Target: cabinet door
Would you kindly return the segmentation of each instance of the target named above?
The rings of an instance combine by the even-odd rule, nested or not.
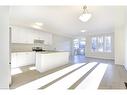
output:
[[[40,39],[38,31],[33,31],[33,39],[36,40],[34,39],[39,40]]]
[[[12,43],[24,43],[33,44],[34,40],[35,39],[40,40],[44,40],[44,44],[50,45],[51,43],[52,45],[52,34],[46,33],[40,31],[36,31],[31,29],[23,28],[14,26],[13,28],[12,26]]]
[[[28,52],[24,53],[26,54],[26,64],[30,65],[31,64],[35,64],[35,53],[33,52]]]
[[[22,53],[18,53],[18,62],[19,66],[25,66],[33,64],[35,64],[35,57],[34,52],[24,52]]]
[[[11,60],[11,67],[13,68],[18,67],[25,66],[33,64],[35,64],[35,52],[21,52],[17,53],[12,53]]]
[[[50,34],[48,34],[46,38],[45,36],[45,40],[44,44],[49,45],[53,44],[52,43],[52,35]]]
[[[24,32],[25,30],[24,35],[26,35],[26,39],[25,37],[26,43],[31,44],[33,44],[34,40],[34,34],[32,29],[25,29]]]
[[[11,53],[11,68],[13,68],[17,67],[17,62],[16,53]]]
[[[33,35],[35,34],[32,34],[32,30],[26,28],[14,27],[16,26],[12,27],[12,43],[25,43],[32,44],[33,42],[33,37],[34,39]]]
[[[20,41],[20,34],[21,36],[19,29],[16,27],[12,27],[12,32],[11,37],[12,35],[12,41],[10,42],[15,43],[19,43]]]
[[[12,53],[11,60],[11,67],[14,68],[24,66],[26,65],[26,58],[25,53]]]
[[[19,53],[17,53],[17,61],[18,67],[25,66],[27,65],[26,58],[26,54],[23,52]]]
[[[27,43],[27,34],[28,36],[27,31],[24,30],[26,29],[20,28],[19,33],[20,31],[19,39],[19,43]]]
[[[17,27],[12,27],[12,43],[25,43],[26,41],[26,35],[24,31],[24,29]]]
[[[33,44],[34,42],[35,37],[34,39],[35,35],[35,34],[33,30],[31,31],[29,31],[28,37],[29,35],[28,39],[28,43],[29,43]]]

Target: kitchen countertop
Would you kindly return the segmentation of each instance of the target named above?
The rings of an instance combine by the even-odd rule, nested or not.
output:
[[[66,51],[46,51],[44,52],[38,52],[36,53],[43,54],[48,54],[53,53],[57,53],[68,52]]]
[[[15,53],[26,52],[35,52],[33,51],[11,51],[11,53]]]
[[[45,54],[52,53],[64,52],[68,52],[66,51],[53,51],[49,50],[43,51],[37,51],[39,52],[34,51],[30,50],[32,51],[11,51],[11,53],[16,53],[29,52],[33,52]]]

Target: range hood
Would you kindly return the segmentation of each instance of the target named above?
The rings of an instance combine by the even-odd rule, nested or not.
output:
[[[34,51],[44,51],[43,48],[44,44],[44,40],[40,40],[36,39],[34,41],[34,47],[31,49]]]
[[[34,42],[34,44],[44,44],[44,40],[39,40],[35,39]]]

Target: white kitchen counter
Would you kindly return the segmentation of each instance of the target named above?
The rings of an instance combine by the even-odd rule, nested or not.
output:
[[[61,66],[65,64],[68,64],[69,62],[69,52],[37,52],[36,55],[36,70],[40,71],[38,72],[43,72],[57,67]]]

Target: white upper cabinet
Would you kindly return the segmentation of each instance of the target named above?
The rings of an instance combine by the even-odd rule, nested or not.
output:
[[[31,29],[27,28],[18,27],[16,26],[12,26],[12,43],[22,43],[29,44],[33,44],[34,40],[34,39],[43,40],[44,40],[44,44],[51,45],[52,43],[52,34],[44,32]]]
[[[13,27],[12,29],[12,33],[11,36],[12,34],[11,40],[12,38],[12,43],[20,43],[21,39],[21,34],[22,36],[21,31],[18,27]]]
[[[45,40],[44,44],[49,45],[53,44],[52,43],[52,35],[48,35],[48,37],[45,36]]]
[[[12,27],[12,43],[32,43],[28,40],[32,40],[29,38],[29,31],[26,30],[22,28],[16,27]]]
[[[34,39],[40,40],[44,40],[44,44],[49,45],[53,44],[52,43],[52,34],[44,32],[38,31],[34,31]]]
[[[52,35],[48,33],[40,32],[35,31],[38,33],[37,39],[42,40],[44,40],[44,44],[49,45],[53,44],[52,43]]]

